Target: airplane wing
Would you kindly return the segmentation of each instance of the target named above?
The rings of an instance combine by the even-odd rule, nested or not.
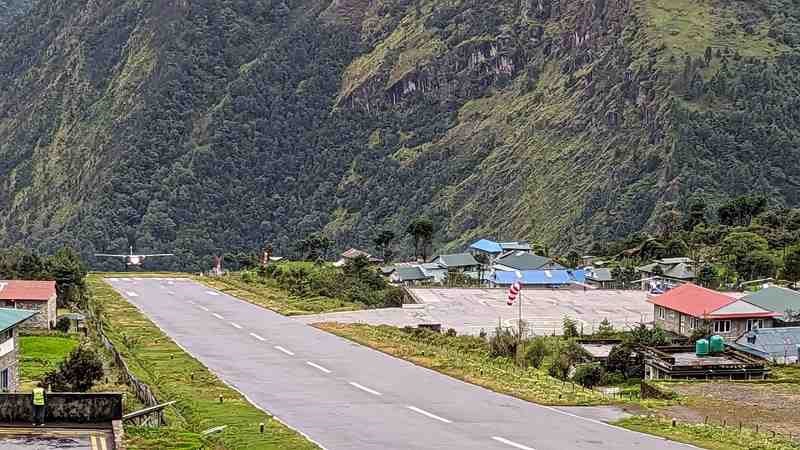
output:
[[[129,255],[119,254],[96,254],[93,256],[100,257],[126,257]]]
[[[155,257],[170,256],[174,256],[174,254],[149,254],[145,255],[135,255],[133,256],[150,257]]]

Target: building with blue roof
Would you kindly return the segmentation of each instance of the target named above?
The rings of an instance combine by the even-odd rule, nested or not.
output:
[[[524,286],[550,288],[567,287],[577,285],[585,285],[586,280],[584,270],[558,269],[554,270],[531,270],[518,272],[523,276],[521,280],[518,279],[517,272],[503,271],[498,271],[494,273],[493,284],[496,286],[509,286],[518,280]]]
[[[474,251],[485,253],[491,255],[497,255],[503,252],[503,248],[499,243],[486,239],[481,239],[471,244],[469,248]]]

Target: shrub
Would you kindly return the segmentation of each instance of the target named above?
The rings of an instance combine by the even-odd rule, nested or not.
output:
[[[457,332],[455,329],[451,328],[449,328],[446,332],[445,334],[449,337],[455,337],[457,336]]]
[[[530,367],[540,368],[542,363],[549,353],[549,349],[545,340],[543,337],[537,337],[528,341],[523,350],[522,361],[523,366]]]
[[[103,369],[102,362],[95,351],[85,346],[81,345],[72,350],[66,360],[62,361],[57,369],[46,374],[41,384],[44,386],[49,386],[53,391],[60,392],[87,392],[103,375]]]
[[[513,358],[516,356],[518,341],[516,334],[508,329],[498,326],[495,331],[495,334],[489,339],[490,353],[491,357],[506,357]]]
[[[563,333],[563,337],[567,339],[575,338],[579,336],[579,334],[577,326],[577,322],[568,316],[564,316],[562,325]]]
[[[589,364],[581,364],[577,366],[573,378],[574,381],[588,388],[591,388],[600,384],[603,380],[605,376],[605,371],[601,365],[597,363],[591,363]]]
[[[68,333],[70,331],[70,327],[71,323],[70,319],[66,317],[60,317],[57,321],[55,327],[55,329],[64,333]]]
[[[553,377],[563,380],[567,379],[571,366],[571,362],[568,356],[563,354],[559,354],[555,359],[552,364],[548,369],[548,374]]]
[[[603,339],[610,338],[614,337],[615,333],[613,326],[607,318],[604,318],[600,323],[596,336]]]
[[[641,356],[636,352],[631,344],[626,343],[614,346],[610,352],[606,362],[607,371],[620,373],[624,378],[637,377],[642,377],[644,369],[644,362]]]

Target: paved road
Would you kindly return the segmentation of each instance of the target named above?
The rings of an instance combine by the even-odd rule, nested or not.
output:
[[[598,422],[520,400],[465,383],[336,337],[299,322],[186,280],[148,279],[108,279],[109,283],[144,312],[178,343],[228,383],[242,392],[254,403],[305,434],[325,448],[332,450],[440,449],[479,450],[686,449],[684,445],[620,429]]]
[[[100,431],[69,429],[35,428],[19,428],[1,427],[0,432],[0,449],[7,450],[52,450],[56,449],[83,450],[109,450],[114,449],[113,438],[108,432]]]

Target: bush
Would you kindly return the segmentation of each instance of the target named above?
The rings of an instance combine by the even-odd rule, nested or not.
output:
[[[490,353],[491,357],[505,357],[512,358],[516,357],[518,341],[516,334],[510,330],[498,326],[495,331],[495,334],[489,339]]]
[[[611,372],[616,372],[627,378],[633,377],[638,378],[643,376],[644,368],[644,362],[641,356],[637,355],[632,345],[627,343],[614,346],[610,352],[606,362],[606,368]]]
[[[70,330],[71,322],[69,318],[65,317],[60,317],[57,321],[55,327],[55,329],[64,333],[68,333]]]
[[[457,332],[455,329],[451,328],[449,328],[446,332],[445,334],[449,337],[455,337],[457,336]]]
[[[103,375],[103,365],[97,353],[93,350],[85,346],[81,345],[72,350],[68,358],[60,363],[57,369],[46,374],[41,384],[43,386],[49,386],[52,391],[59,392],[87,392]]]
[[[548,356],[550,352],[544,337],[537,337],[528,341],[523,350],[522,361],[523,366],[530,367],[540,368],[543,361]]]
[[[548,369],[548,374],[553,377],[563,380],[567,379],[571,366],[571,362],[568,356],[564,354],[559,354],[555,359],[552,364]]]
[[[581,364],[577,366],[573,378],[574,381],[588,388],[591,388],[600,384],[603,380],[605,376],[605,371],[599,363],[592,363],[588,364]]]
[[[607,318],[605,318],[600,322],[598,330],[596,334],[596,337],[603,339],[613,338],[615,335],[615,331],[613,326]]]
[[[579,334],[576,321],[567,316],[563,318],[562,328],[564,338],[568,339],[575,338],[579,336]]]

